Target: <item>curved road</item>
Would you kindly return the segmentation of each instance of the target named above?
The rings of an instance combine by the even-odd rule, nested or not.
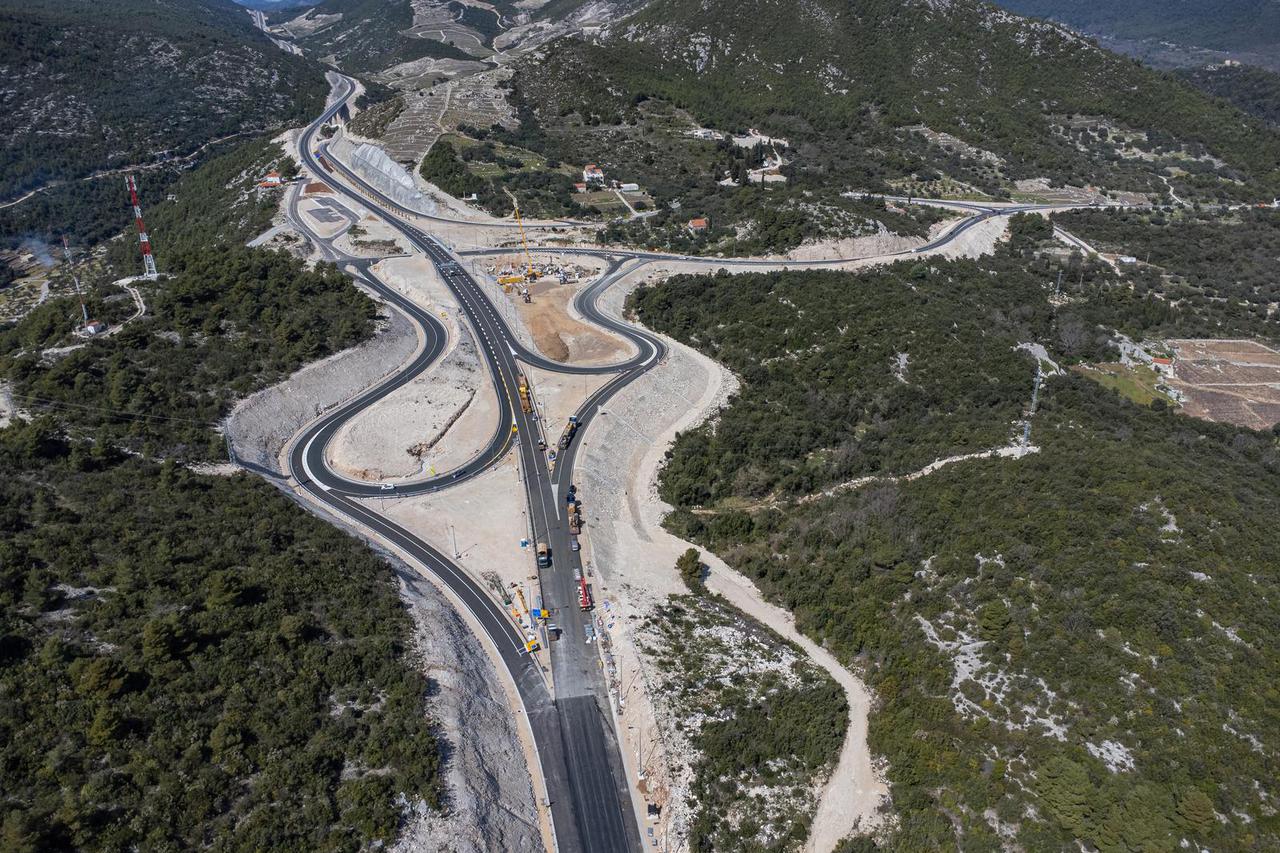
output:
[[[486,449],[458,470],[391,490],[342,478],[329,469],[323,452],[327,442],[347,420],[423,372],[438,358],[446,343],[445,329],[435,318],[373,276],[367,264],[351,263],[361,281],[420,327],[427,343],[420,355],[393,376],[311,424],[294,442],[289,452],[289,472],[311,496],[335,512],[366,527],[432,571],[479,623],[510,673],[527,712],[548,793],[556,842],[561,851],[634,851],[640,848],[641,838],[609,710],[596,647],[586,641],[592,617],[578,608],[575,572],[584,571],[570,545],[564,505],[576,442],[564,451],[555,479],[534,440],[543,425],[519,407],[517,392],[518,360],[551,370],[616,375],[583,406],[583,428],[602,401],[658,361],[665,349],[655,338],[602,316],[593,302],[616,278],[620,263],[579,296],[582,312],[630,340],[637,354],[616,365],[586,368],[560,365],[526,349],[508,329],[478,286],[436,238],[381,210],[381,217],[431,260],[458,301],[479,342],[501,402],[500,420]],[[543,604],[554,612],[561,639],[550,644],[555,690],[553,699],[536,662],[524,653],[522,632],[468,574],[420,538],[367,508],[356,498],[433,492],[478,475],[503,459],[515,448],[526,487],[532,539],[550,544],[554,566],[540,570]],[[312,175],[324,181],[327,172],[312,149],[317,130],[344,106],[354,87],[343,77],[336,100],[299,138],[299,153]],[[367,206],[363,196],[380,193],[349,174],[358,189],[332,179],[325,180],[333,190]],[[547,435],[549,445],[559,436]]]
[[[303,224],[290,199],[290,215],[320,248],[413,322],[427,341],[419,356],[395,374],[314,422],[294,440],[287,460],[292,477],[316,500],[373,532],[433,572],[482,627],[511,676],[526,711],[550,799],[553,830],[560,851],[636,851],[642,842],[609,711],[598,655],[590,642],[591,616],[578,608],[577,573],[591,574],[572,549],[564,509],[579,440],[563,449],[553,471],[535,443],[539,434],[553,447],[560,434],[520,408],[517,392],[519,362],[552,371],[614,376],[584,402],[578,413],[580,435],[612,395],[659,362],[667,350],[660,339],[606,316],[596,304],[602,293],[638,263],[671,259],[712,266],[777,266],[776,260],[710,258],[595,248],[532,249],[602,256],[610,261],[604,274],[576,297],[575,305],[584,318],[628,340],[636,354],[614,365],[583,367],[556,363],[527,348],[507,327],[479,286],[440,240],[418,228],[411,220],[443,221],[489,227],[514,223],[472,223],[423,214],[385,196],[329,154],[322,165],[315,140],[318,129],[333,118],[355,92],[352,80],[340,76],[335,83],[336,96],[322,115],[299,137],[298,151],[309,172],[339,194],[368,208],[373,199],[378,216],[430,259],[460,305],[482,351],[501,404],[498,425],[484,450],[457,470],[390,488],[343,478],[328,467],[324,448],[346,421],[423,373],[439,358],[447,343],[447,332],[437,319],[378,279],[366,261],[347,258]],[[423,540],[366,507],[358,498],[428,494],[477,476],[503,460],[514,449],[518,454],[529,510],[531,539],[549,544],[553,566],[539,570],[544,605],[554,612],[560,638],[550,644],[555,693],[553,698],[537,662],[524,652],[523,632],[467,573]],[[945,245],[969,228],[992,216],[1044,208],[1032,205],[1005,208],[959,205],[973,214],[931,243],[896,255],[909,256]],[[788,266],[833,266],[841,260],[785,262]],[[463,254],[494,254],[510,250],[483,249]]]

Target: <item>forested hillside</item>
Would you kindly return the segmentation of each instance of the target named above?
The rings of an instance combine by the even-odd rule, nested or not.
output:
[[[595,42],[564,40],[521,68],[515,83],[521,108],[549,134],[573,132],[584,138],[608,126],[641,124],[645,101],[659,99],[689,112],[698,122],[727,131],[754,127],[788,140],[797,151],[794,169],[849,188],[867,188],[940,171],[987,193],[1007,193],[1017,180],[1042,177],[1051,182],[1164,194],[1163,174],[1186,196],[1259,198],[1280,188],[1280,136],[1182,83],[1103,50],[1058,25],[1021,19],[974,2],[935,3],[877,0],[852,6],[831,0],[800,4],[706,2],[697,4],[655,0]],[[953,135],[959,142],[924,139],[918,127]]]
[[[188,153],[219,137],[284,125],[317,112],[326,90],[322,74],[314,64],[284,52],[253,27],[249,15],[227,0],[164,0],[148,3],[126,0],[70,4],[53,0],[34,0],[0,9],[0,52],[6,64],[0,169],[0,195],[7,198],[52,181],[79,178],[102,169],[153,162],[167,155]]]
[[[1105,850],[1262,849],[1280,845],[1272,767],[1280,746],[1274,689],[1280,658],[1273,601],[1280,592],[1280,553],[1270,523],[1280,509],[1280,445],[1277,438],[1135,406],[1080,376],[1049,377],[1030,421],[1030,451],[1018,458],[971,458],[910,480],[897,479],[949,454],[1016,446],[1031,397],[1037,360],[1014,346],[1039,341],[1061,362],[1104,354],[1107,337],[1092,319],[1124,317],[1126,302],[1108,301],[1101,283],[1088,284],[1060,309],[1049,304],[1054,272],[1027,263],[1040,229],[1021,224],[1012,247],[983,262],[908,262],[863,274],[810,272],[677,278],[633,297],[640,320],[721,360],[741,377],[742,389],[714,424],[679,436],[662,474],[661,493],[677,507],[668,527],[713,549],[796,614],[799,627],[864,673],[881,703],[870,719],[872,750],[887,760],[895,814],[890,849],[1073,849],[1081,843]]]
[[[1280,74],[1260,68],[1245,65],[1203,67],[1179,71],[1179,76],[1209,94],[1224,100],[1245,112],[1275,127],[1280,127]]]
[[[1106,0],[999,0],[998,4],[1020,14],[1055,19],[1083,30],[1131,39],[1150,39],[1224,50],[1265,50],[1280,47],[1280,6],[1269,0],[1128,0],[1122,3]]]
[[[181,159],[213,141],[289,125],[320,111],[327,89],[320,66],[282,51],[253,26],[248,14],[228,0],[105,0],[93,3],[34,0],[0,8],[0,52],[4,65],[0,80],[0,199],[9,200],[37,187],[50,189],[0,213],[0,236],[15,241],[30,233],[69,232],[88,239],[101,239],[129,222],[129,208],[119,173],[91,181],[81,180],[99,172],[171,161],[171,165],[145,172],[157,195],[167,188],[193,160]]]
[[[330,266],[311,269],[286,254],[244,248],[245,237],[261,229],[273,203],[249,191],[261,170],[282,163],[280,148],[262,141],[245,144],[188,175],[174,187],[175,200],[154,206],[151,217],[162,278],[139,286],[148,312],[111,336],[82,341],[69,334],[80,313],[74,300],[51,299],[17,325],[0,329],[0,369],[21,407],[38,418],[0,431],[0,653],[0,787],[4,792],[4,849],[164,849],[367,850],[394,839],[404,802],[441,806],[438,749],[425,704],[427,684],[411,654],[411,627],[385,561],[254,477],[196,474],[190,463],[226,459],[215,426],[234,400],[369,335],[375,306]],[[114,242],[100,268],[82,269],[93,312],[114,325],[129,317],[129,300],[106,282],[137,269],[137,243],[133,239]]]
[[[128,457],[101,438],[66,437],[67,426],[47,420],[0,430],[0,503],[5,507],[0,548],[0,785],[4,790],[3,846],[6,850],[249,849],[354,850],[393,836],[398,825],[397,793],[439,804],[438,752],[422,705],[427,683],[409,661],[405,646],[411,628],[386,565],[366,548],[247,475],[227,478],[195,474],[176,464]]]
[[[1125,270],[1126,283],[1138,294],[1154,296],[1184,317],[1183,328],[1168,330],[1214,337],[1250,336],[1280,340],[1280,319],[1274,308],[1280,301],[1280,283],[1275,274],[1276,257],[1280,257],[1280,210],[1248,209],[1233,212],[1080,210],[1056,214],[1053,221],[1101,250],[1131,256],[1137,260]]]

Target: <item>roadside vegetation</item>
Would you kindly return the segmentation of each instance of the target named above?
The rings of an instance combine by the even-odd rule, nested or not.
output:
[[[679,753],[686,743],[698,757],[692,766],[675,770],[689,774],[692,811],[687,832],[691,851],[733,850],[748,853],[798,850],[807,837],[817,801],[814,782],[831,770],[841,747],[848,721],[847,703],[838,685],[783,639],[714,595],[674,595],[642,624],[637,641],[656,650],[650,657],[658,661],[658,700],[663,706],[659,717],[665,741]]]
[[[52,299],[20,322],[0,329],[0,371],[33,419],[0,431],[0,695],[0,784],[4,849],[227,849],[360,850],[394,840],[404,802],[441,807],[440,755],[425,706],[427,684],[411,651],[412,628],[385,562],[361,544],[304,511],[277,490],[245,474],[217,476],[195,472],[189,463],[225,460],[216,424],[235,400],[371,333],[374,305],[330,266],[310,269],[286,254],[243,248],[244,240],[267,224],[275,197],[260,197],[252,187],[264,166],[280,162],[278,148],[254,142],[193,172],[175,187],[176,198],[148,214],[163,278],[144,287],[148,314],[110,337],[83,342],[70,335],[81,311],[75,299]],[[107,282],[138,267],[136,238],[114,241],[83,268],[91,311],[111,322],[126,310]]]
[[[1280,283],[1275,274],[1275,259],[1280,256],[1280,211],[1269,209],[1244,209],[1235,211],[1079,210],[1054,215],[1054,222],[1102,250],[1130,256],[1137,261],[1124,270],[1124,278],[1136,296],[1153,296],[1195,323],[1205,336],[1216,337],[1242,333],[1280,341],[1280,319],[1274,311],[1280,300]]]
[[[420,165],[421,175],[457,199],[475,196],[475,203],[495,216],[508,216],[514,209],[505,189],[514,192],[521,206],[522,216],[530,218],[575,218],[589,216],[591,212],[580,204],[574,196],[574,179],[559,165],[531,153],[488,141],[455,136],[438,139]],[[487,131],[470,129],[479,136],[489,136]]]
[[[252,188],[262,165],[280,156],[278,147],[250,144],[207,165],[177,186],[176,201],[157,205],[152,216],[155,251],[166,277],[154,283],[137,283],[147,304],[147,314],[111,337],[81,340],[71,334],[82,315],[76,298],[50,299],[13,328],[0,329],[0,371],[27,408],[56,413],[65,424],[93,432],[98,438],[154,458],[173,456],[191,461],[223,461],[226,456],[222,438],[211,429],[237,399],[281,379],[300,366],[353,345],[371,334],[375,306],[330,265],[309,269],[288,254],[243,248],[243,239],[266,226],[277,195],[258,197]],[[129,273],[140,264],[136,240],[117,240],[93,273],[103,286],[93,289],[88,304],[95,318],[111,321],[126,309],[121,302],[112,302],[107,281],[122,270]]]
[[[1280,843],[1269,764],[1280,745],[1273,692],[1280,652],[1272,600],[1280,591],[1280,552],[1269,522],[1280,510],[1280,443],[1274,435],[1192,420],[1155,407],[1143,407],[1072,373],[1048,379],[1032,422],[1031,455],[957,463],[911,481],[882,480],[815,499],[805,497],[858,476],[905,473],[938,457],[1008,441],[1029,393],[1034,360],[1011,349],[1018,342],[1041,342],[1060,363],[1106,358],[1108,335],[1092,316],[1125,317],[1124,303],[1091,308],[1106,273],[1054,309],[1055,270],[1032,264],[1044,225],[1022,218],[1010,247],[983,261],[901,263],[877,272],[681,277],[636,293],[632,304],[640,320],[728,365],[743,387],[714,423],[679,436],[662,474],[661,495],[677,507],[666,522],[672,531],[715,551],[795,613],[799,628],[862,672],[881,703],[870,719],[872,750],[886,759],[896,819],[887,848],[1061,849],[1081,843],[1108,850],[1269,847]]]
[[[350,133],[366,138],[379,139],[384,136],[390,124],[403,113],[406,107],[403,95],[394,95],[382,101],[368,105],[348,123],[347,129]]]
[[[520,66],[513,82],[518,107],[533,112],[551,147],[562,145],[602,161],[609,152],[629,170],[672,168],[661,156],[670,142],[645,140],[672,113],[719,131],[741,131],[751,127],[789,140],[795,184],[820,196],[820,189],[884,191],[886,185],[941,185],[946,178],[988,195],[1008,197],[1021,179],[1045,178],[1053,186],[1069,184],[1164,196],[1166,174],[1182,197],[1256,200],[1280,191],[1280,134],[1185,84],[1098,49],[1057,26],[1005,17],[979,4],[863,3],[855,16],[845,6],[824,0],[800,10],[765,2],[688,4],[659,0],[630,18],[627,26],[597,41],[563,39]],[[700,177],[707,169],[694,166],[689,172]]]

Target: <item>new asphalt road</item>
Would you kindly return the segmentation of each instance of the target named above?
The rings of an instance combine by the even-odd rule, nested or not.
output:
[[[371,530],[434,572],[481,625],[513,678],[528,714],[550,800],[557,843],[562,851],[631,851],[640,847],[640,835],[610,715],[598,654],[589,639],[591,613],[580,609],[575,575],[584,571],[570,547],[565,499],[576,441],[563,453],[555,480],[536,441],[544,427],[533,413],[522,412],[517,396],[518,360],[551,370],[618,374],[584,406],[581,429],[585,429],[600,402],[657,362],[664,350],[656,339],[604,317],[593,305],[600,292],[615,280],[619,264],[579,296],[582,313],[630,339],[636,354],[614,366],[583,368],[560,365],[526,349],[508,329],[476,283],[436,239],[392,214],[379,211],[385,221],[432,261],[457,299],[476,336],[502,403],[499,422],[485,451],[463,468],[388,491],[375,484],[351,482],[329,470],[323,447],[344,422],[430,367],[445,346],[445,331],[436,319],[379,281],[363,264],[349,264],[366,285],[420,326],[428,343],[419,356],[397,374],[312,424],[294,441],[289,458],[292,476],[318,501]],[[549,631],[556,694],[552,699],[536,664],[523,651],[523,633],[472,579],[432,546],[364,506],[354,498],[419,493],[438,490],[480,474],[515,448],[527,491],[532,539],[549,544],[553,565],[540,571],[544,606],[552,611],[559,631]],[[298,144],[310,173],[323,179],[328,171],[313,152],[315,132],[343,106],[354,87],[345,79],[338,82],[338,95],[322,117],[305,131]],[[377,192],[350,173],[344,181],[328,180],[335,192],[362,203]],[[548,444],[555,444],[559,431],[548,426]]]
[[[394,375],[313,423],[293,443],[289,457],[290,473],[310,495],[336,513],[359,523],[433,572],[482,627],[514,681],[529,720],[547,787],[557,844],[562,851],[634,851],[642,844],[610,715],[590,611],[579,608],[580,576],[590,585],[595,573],[571,547],[567,506],[579,438],[612,395],[659,362],[666,350],[659,339],[604,315],[596,305],[599,296],[634,264],[657,260],[679,260],[708,265],[775,266],[777,261],[687,257],[654,252],[599,249],[571,250],[608,258],[606,273],[579,294],[574,305],[584,318],[629,340],[636,354],[612,366],[582,367],[559,364],[527,349],[507,326],[479,286],[441,242],[412,223],[445,219],[406,208],[381,193],[316,143],[317,131],[344,107],[355,89],[351,80],[335,75],[335,96],[323,115],[300,136],[299,152],[308,170],[338,193],[370,209],[431,260],[460,305],[478,341],[500,400],[499,421],[484,451],[459,469],[385,490],[381,485],[348,480],[328,469],[324,447],[346,421],[428,369],[441,355],[448,336],[437,319],[377,279],[366,262],[344,256],[330,242],[310,234],[325,255],[345,265],[355,277],[419,326],[427,342],[420,355]],[[531,540],[548,545],[552,564],[539,571],[544,607],[552,611],[554,627],[542,632],[550,642],[555,691],[553,698],[537,663],[524,652],[524,633],[472,578],[432,546],[362,504],[358,499],[436,492],[486,471],[514,450],[518,455],[529,511]],[[517,397],[519,362],[553,371],[614,375],[579,408],[577,433],[552,466],[537,441],[555,447],[564,425],[540,423],[535,413],[523,413]],[[907,256],[938,248],[986,218],[1040,207],[992,208],[972,205],[972,214],[932,243],[901,255]],[[295,209],[296,192],[291,198],[291,217],[296,225],[310,232]],[[839,261],[787,262],[794,266],[831,266]],[[510,250],[479,250],[477,255]]]

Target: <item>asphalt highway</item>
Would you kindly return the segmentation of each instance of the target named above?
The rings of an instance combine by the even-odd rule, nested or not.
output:
[[[445,346],[445,330],[435,318],[381,282],[365,267],[353,266],[364,284],[415,322],[428,340],[421,354],[395,375],[313,423],[295,441],[288,456],[292,476],[318,501],[375,532],[432,571],[473,615],[496,648],[515,683],[528,714],[549,794],[556,840],[560,851],[635,851],[641,841],[594,645],[586,642],[591,613],[579,610],[575,573],[583,570],[570,548],[563,494],[571,467],[562,462],[556,480],[535,439],[544,431],[535,414],[521,411],[517,394],[518,360],[550,369],[584,373],[618,373],[593,399],[595,407],[637,375],[657,363],[663,350],[653,337],[606,318],[594,308],[595,299],[614,279],[620,265],[612,264],[608,275],[580,294],[582,312],[630,339],[637,354],[613,366],[582,368],[560,365],[526,349],[506,326],[476,283],[437,239],[383,210],[378,214],[432,261],[456,297],[481,346],[502,405],[499,423],[486,449],[466,466],[430,479],[385,490],[378,485],[349,481],[329,470],[323,450],[327,442],[348,419],[429,368]],[[552,700],[536,663],[524,653],[522,633],[467,573],[422,540],[352,498],[414,494],[439,490],[477,475],[503,459],[514,448],[518,455],[530,511],[531,539],[550,543],[554,565],[541,571],[544,606],[552,610],[560,630],[549,632],[556,693]],[[300,136],[299,151],[308,170],[320,180],[333,172],[320,163],[312,147],[317,130],[340,110],[354,89],[344,77],[328,110]],[[348,172],[346,181],[325,180],[336,193],[366,205],[371,194],[387,208],[393,203]],[[559,431],[546,427],[548,445],[554,445]],[[583,430],[595,409],[584,413]]]
[[[447,333],[436,318],[379,280],[364,262],[348,258],[308,228],[296,209],[297,193],[290,197],[290,219],[312,236],[324,255],[335,260],[419,327],[427,342],[419,356],[395,374],[314,422],[296,439],[289,452],[290,474],[310,495],[336,513],[367,528],[432,571],[482,627],[514,681],[529,720],[549,794],[554,831],[560,851],[636,851],[642,840],[613,727],[600,661],[594,645],[592,612],[579,609],[579,576],[593,584],[595,567],[583,565],[570,546],[566,506],[580,437],[614,394],[660,361],[667,350],[658,338],[606,316],[597,306],[598,297],[634,265],[656,260],[680,260],[712,266],[776,266],[778,261],[692,257],[608,249],[536,249],[597,255],[609,259],[605,273],[577,296],[575,305],[584,318],[627,339],[635,353],[614,365],[583,367],[560,364],[529,350],[507,326],[480,287],[442,242],[413,223],[442,219],[400,206],[329,154],[319,160],[316,133],[344,107],[355,89],[351,80],[340,78],[328,109],[299,137],[298,150],[307,170],[341,196],[371,209],[431,261],[456,298],[479,344],[500,400],[498,425],[483,451],[459,469],[391,488],[346,479],[328,468],[325,446],[346,421],[430,368],[446,347]],[[481,474],[515,451],[529,506],[529,539],[549,545],[553,565],[539,571],[544,606],[553,612],[555,629],[543,633],[550,645],[555,694],[553,699],[538,664],[524,652],[523,632],[465,571],[421,539],[355,499],[434,493]],[[517,392],[520,363],[553,371],[613,376],[578,409],[578,433],[552,465],[536,444],[539,437],[555,448],[564,424],[542,424],[535,412],[522,412]],[[908,256],[940,247],[982,220],[1027,208],[974,208],[972,215],[926,246],[899,255]],[[786,262],[790,266],[828,266],[838,261]],[[481,250],[472,255],[510,250]],[[577,496],[589,504],[592,495]]]

